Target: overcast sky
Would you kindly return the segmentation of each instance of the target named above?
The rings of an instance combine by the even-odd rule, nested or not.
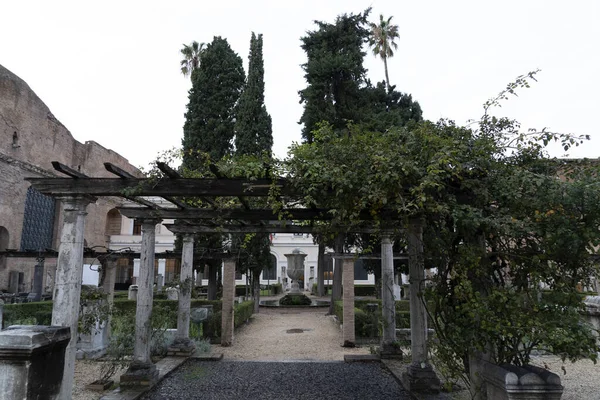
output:
[[[572,157],[600,157],[600,130],[597,125],[600,105],[600,0],[483,1],[314,0],[194,1],[49,1],[7,0],[1,5],[0,42],[0,63],[26,81],[79,142],[93,140],[121,154],[136,166],[146,166],[162,150],[180,146],[190,80],[181,75],[179,65],[181,44],[193,41],[210,42],[215,35],[226,37],[234,50],[244,59],[246,69],[251,31],[263,34],[267,109],[273,118],[274,153],[283,158],[290,143],[300,140],[299,120],[302,110],[297,91],[305,87],[301,65],[306,58],[300,47],[300,37],[315,27],[313,20],[333,22],[337,14],[358,12],[372,5],[371,20],[376,21],[381,12],[399,25],[400,39],[395,57],[389,60],[390,82],[419,101],[427,119],[450,118],[461,124],[482,114],[482,103],[496,94],[517,76],[539,68],[538,83],[507,103],[499,112],[520,120],[524,129],[548,127],[555,131],[589,134],[593,140],[568,154]],[[365,63],[369,78],[375,82],[384,79],[383,63],[368,53]],[[562,156],[564,152],[554,149],[551,155]]]

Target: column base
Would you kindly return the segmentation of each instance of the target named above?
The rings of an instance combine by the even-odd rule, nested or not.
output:
[[[379,350],[379,355],[381,359],[402,359],[404,354],[398,345],[394,343],[382,343]]]
[[[425,393],[439,393],[440,389],[440,381],[430,364],[426,363],[418,364],[420,363],[414,363],[407,367],[407,372],[402,374],[402,383],[406,390],[410,392]]]
[[[120,376],[120,385],[125,386],[151,386],[158,381],[159,372],[154,364],[150,363],[139,363],[135,362],[130,365],[128,369],[124,374]]]
[[[167,352],[167,356],[175,356],[188,357],[195,353],[196,347],[193,341],[188,338],[180,339],[176,338],[174,342],[168,347]]]

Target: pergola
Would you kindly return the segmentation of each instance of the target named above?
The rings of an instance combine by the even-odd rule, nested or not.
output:
[[[119,197],[130,202],[119,208],[120,214],[141,222],[142,236],[136,317],[134,356],[128,370],[121,378],[121,382],[137,384],[154,381],[159,374],[150,358],[150,321],[153,293],[156,225],[166,219],[175,219],[174,223],[166,226],[173,232],[183,236],[177,335],[173,346],[183,353],[193,348],[189,335],[189,318],[192,270],[194,249],[193,234],[201,233],[272,232],[314,233],[313,221],[327,221],[332,219],[331,210],[292,207],[284,208],[277,214],[270,208],[252,208],[250,198],[269,196],[274,188],[282,199],[297,200],[302,193],[295,193],[291,184],[286,179],[235,179],[223,177],[215,166],[210,167],[216,178],[185,178],[164,163],[156,163],[162,174],[162,178],[137,178],[110,163],[104,163],[106,169],[114,174],[114,178],[92,178],[57,162],[53,162],[54,169],[68,176],[64,178],[27,178],[33,188],[44,194],[58,198],[63,204],[63,225],[58,255],[52,318],[52,325],[69,326],[73,337],[77,329],[83,258],[84,226],[87,205],[93,202],[99,197]],[[406,374],[408,381],[416,385],[437,379],[427,359],[427,338],[426,313],[422,295],[424,268],[421,219],[412,217],[403,231],[407,233],[410,283],[411,343],[412,363]],[[352,230],[356,232],[380,232],[382,236],[382,298],[384,323],[382,341],[383,352],[393,350],[396,337],[393,280],[392,224],[398,225],[403,217],[391,211],[380,214],[380,219],[389,223],[390,231],[382,230],[373,224],[371,214],[366,210],[360,215],[364,223]],[[224,253],[223,257],[222,346],[233,345],[233,313],[235,289],[235,255]],[[335,254],[342,266],[344,315],[343,342],[344,346],[354,346],[354,254]],[[75,341],[71,340],[66,352],[62,394],[67,399],[72,391],[75,356]],[[221,197],[237,198],[241,206],[233,208],[218,208],[215,200]],[[204,207],[189,206],[189,199],[199,200]],[[109,279],[114,270],[109,263],[107,272]],[[346,227],[338,227],[340,232],[348,232]],[[280,220],[279,215],[285,216],[285,220]],[[301,226],[295,221],[304,221]]]

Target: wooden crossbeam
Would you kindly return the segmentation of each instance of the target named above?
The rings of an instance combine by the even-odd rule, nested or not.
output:
[[[310,234],[314,232],[314,227],[293,225],[291,223],[287,225],[280,224],[248,225],[234,225],[212,226],[193,225],[171,224],[165,224],[164,226],[172,232],[178,234],[213,233],[304,233]]]
[[[121,178],[126,179],[135,179],[136,177],[128,172],[113,164],[105,161],[104,165],[106,170],[116,175]]]
[[[52,165],[55,170],[71,177],[72,178],[76,179],[83,178],[89,178],[88,176],[59,162],[57,161],[52,161]]]
[[[160,171],[168,177],[172,179],[179,179],[182,177],[181,176],[177,171],[173,169],[168,165],[164,162],[158,162],[157,160],[156,164]]]
[[[204,179],[192,178],[153,180],[142,178],[133,179],[129,178],[92,178],[80,179],[58,178],[26,178],[35,189],[45,194],[58,196],[71,195],[119,196],[129,192],[137,196],[159,196],[216,197],[223,196],[227,197],[248,196],[267,197],[269,193],[272,181],[261,179],[257,180],[235,179]],[[283,193],[288,194],[291,190],[284,180],[280,179],[274,183],[280,187]]]
[[[209,163],[209,168],[214,175],[219,179],[223,179],[224,177],[222,173],[221,173],[216,165],[212,163]],[[237,195],[238,199],[245,209],[249,210],[250,208],[249,204],[245,198],[241,196],[238,196]]]
[[[241,208],[216,210],[210,209],[188,209],[184,210],[168,209],[164,209],[157,211],[151,211],[146,208],[128,207],[120,207],[119,210],[121,214],[129,218],[152,218],[159,217],[165,219],[179,219],[200,220],[204,219],[227,220],[235,219],[239,220],[258,221],[273,221],[278,219],[271,209],[258,209],[246,210]],[[333,217],[325,210],[303,209],[284,209],[283,212],[287,219],[294,220],[329,220]]]

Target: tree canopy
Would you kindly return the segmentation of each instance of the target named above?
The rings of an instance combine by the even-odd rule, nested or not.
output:
[[[183,165],[193,171],[203,166],[203,153],[207,153],[213,161],[220,160],[223,156],[230,154],[234,137],[235,108],[243,88],[245,76],[241,59],[230,47],[226,39],[215,37],[202,53],[200,66],[194,73],[192,77],[192,87],[189,92],[189,99],[184,127],[183,148]]]

